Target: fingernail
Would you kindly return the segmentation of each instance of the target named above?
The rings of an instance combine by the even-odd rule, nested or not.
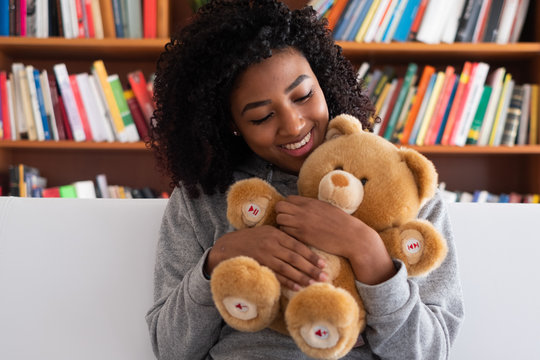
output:
[[[309,285],[312,285],[317,283],[315,280],[311,279],[309,281]]]
[[[301,286],[297,284],[294,284],[293,289],[295,291],[299,291],[301,290]]]
[[[325,268],[326,266],[326,264],[324,260],[323,259],[319,259],[317,264],[319,268]]]
[[[329,277],[325,272],[321,272],[321,274],[319,276],[320,281],[324,282],[328,281]]]

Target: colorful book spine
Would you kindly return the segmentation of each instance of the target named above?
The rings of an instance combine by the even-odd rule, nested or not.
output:
[[[401,111],[409,89],[413,84],[415,80],[418,67],[416,63],[409,63],[406,73],[404,77],[403,84],[401,88],[393,110],[387,126],[384,133],[384,137],[389,140],[393,134],[394,128],[396,124]]]
[[[129,107],[124,96],[124,91],[121,83],[117,74],[113,74],[108,77],[108,81],[111,87],[113,94],[115,100],[123,122],[127,136],[127,141],[134,142],[140,140],[133,118],[130,112]]]
[[[36,96],[39,109],[40,119],[41,119],[44,137],[44,140],[51,140],[52,136],[50,128],[49,121],[45,108],[45,104],[42,87],[41,88],[40,75],[39,70],[33,68],[33,75],[35,84],[36,92]]]
[[[56,77],[67,115],[72,135],[75,141],[84,141],[86,138],[82,123],[74,95],[72,90],[66,65],[62,63],[54,65],[53,67]]]
[[[515,144],[517,137],[517,133],[520,121],[521,115],[521,108],[523,100],[523,86],[516,85],[513,90],[508,110],[501,140],[500,145],[512,146]]]
[[[485,85],[483,91],[479,105],[477,109],[470,129],[467,137],[466,144],[471,145],[477,145],[478,141],[482,124],[492,91],[492,87],[488,85]]]

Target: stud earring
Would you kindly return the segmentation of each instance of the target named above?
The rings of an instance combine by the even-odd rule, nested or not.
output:
[[[234,137],[235,136],[240,136],[239,132],[235,130],[233,132]]]

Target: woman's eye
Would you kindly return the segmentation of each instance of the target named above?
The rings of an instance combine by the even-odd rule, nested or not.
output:
[[[251,123],[255,125],[259,125],[266,121],[267,120],[271,117],[272,117],[273,113],[271,113],[269,114],[263,118],[254,120],[251,120]]]
[[[313,96],[313,90],[310,90],[307,94],[295,100],[295,102],[300,103],[304,102]]]

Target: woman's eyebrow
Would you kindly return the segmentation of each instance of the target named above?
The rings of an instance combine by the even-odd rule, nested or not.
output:
[[[308,78],[309,78],[309,76],[305,74],[303,74],[299,76],[285,89],[285,94],[289,93],[291,91],[296,87],[303,81]]]

